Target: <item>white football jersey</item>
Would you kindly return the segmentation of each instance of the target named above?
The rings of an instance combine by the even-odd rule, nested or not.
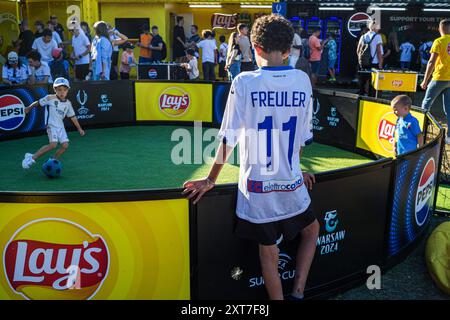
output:
[[[301,147],[312,140],[312,89],[310,80],[306,73],[288,66],[262,68],[256,71],[240,73],[232,83],[218,139],[226,141],[227,145],[234,146],[239,143],[240,174],[236,214],[241,218],[254,223],[265,223],[289,218],[304,212],[310,204],[311,200],[303,181],[299,155]]]
[[[59,98],[48,95],[39,100],[39,105],[45,108],[45,127],[49,126],[57,128],[64,128],[64,124],[63,121],[65,117],[74,117],[75,113],[71,103],[69,100],[61,101]]]

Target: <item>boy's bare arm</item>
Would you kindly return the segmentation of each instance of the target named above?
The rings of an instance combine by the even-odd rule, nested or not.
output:
[[[194,204],[198,202],[205,193],[213,188],[218,177],[224,165],[228,159],[232,152],[234,148],[228,146],[223,142],[221,142],[218,149],[215,160],[210,170],[208,177],[203,179],[190,181],[185,182],[183,186],[185,188],[182,194],[188,194],[187,198],[191,199],[195,197]]]
[[[77,129],[81,136],[84,136],[85,134],[84,130],[81,127],[76,117],[77,116],[72,116],[74,117],[70,117],[71,120]]]
[[[39,102],[37,101],[33,102],[32,104],[25,108],[25,113],[27,113],[33,109],[35,107],[39,105]]]
[[[424,142],[424,138],[423,133],[421,133],[417,135],[417,138],[419,147],[423,146]]]

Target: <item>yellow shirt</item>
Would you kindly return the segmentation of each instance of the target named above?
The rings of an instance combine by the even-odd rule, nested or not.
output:
[[[433,45],[430,51],[432,53],[437,53],[438,56],[433,74],[433,80],[440,81],[450,81],[450,35],[445,35],[437,39],[433,43]]]

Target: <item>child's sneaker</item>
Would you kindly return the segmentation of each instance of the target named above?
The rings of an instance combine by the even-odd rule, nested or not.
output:
[[[32,158],[33,155],[30,153],[26,153],[22,162],[22,167],[25,169],[29,169],[31,165],[32,165],[36,162]]]

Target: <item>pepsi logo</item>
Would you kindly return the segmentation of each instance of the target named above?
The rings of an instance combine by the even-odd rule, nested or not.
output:
[[[353,15],[352,15],[348,21],[347,27],[350,34],[355,38],[359,37],[363,26],[367,26],[368,22],[372,20],[370,16],[367,14],[363,12],[359,12]]]
[[[19,127],[23,122],[25,118],[25,107],[22,101],[17,97],[13,95],[7,94],[0,97],[0,129],[7,131],[13,130]]]
[[[149,78],[154,79],[156,78],[158,74],[156,70],[154,69],[150,69],[148,72],[148,74]]]
[[[432,204],[435,184],[435,174],[436,168],[435,161],[432,156],[427,162],[422,172],[417,190],[416,196],[415,215],[415,219],[418,226],[422,226],[428,218],[429,212],[432,208]]]

